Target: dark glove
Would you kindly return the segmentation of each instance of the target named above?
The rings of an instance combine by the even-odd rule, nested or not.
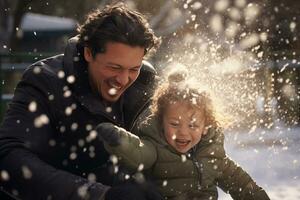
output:
[[[139,184],[135,184],[129,183],[128,184],[124,184],[110,188],[106,193],[105,198],[105,200],[163,200],[163,199],[155,187],[147,187],[147,188]]]
[[[96,128],[96,130],[98,134],[99,139],[103,141],[108,143],[108,144],[112,146],[116,146],[120,144],[121,139],[120,134],[120,132],[126,132],[126,130],[111,123],[106,122],[104,123],[100,123]]]

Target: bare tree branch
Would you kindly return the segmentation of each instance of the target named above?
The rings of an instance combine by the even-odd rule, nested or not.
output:
[[[27,6],[33,1],[27,0],[19,0],[17,3],[15,10],[13,14],[13,21],[12,32],[11,37],[9,42],[9,46],[12,50],[16,50],[17,47],[19,42],[19,38],[17,36],[17,27],[19,27],[21,22],[22,18],[26,12],[27,10]]]
[[[0,3],[0,7],[3,8],[3,12],[0,12],[0,43],[1,47],[4,45],[8,46],[7,45],[9,38],[9,27],[9,19],[10,21],[9,15],[11,8],[10,8],[8,0],[1,0]],[[1,48],[1,50],[2,52],[3,48]]]

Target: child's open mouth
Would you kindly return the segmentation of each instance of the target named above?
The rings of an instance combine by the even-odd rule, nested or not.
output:
[[[183,147],[188,145],[191,141],[190,140],[180,139],[175,139],[176,144],[179,146]]]

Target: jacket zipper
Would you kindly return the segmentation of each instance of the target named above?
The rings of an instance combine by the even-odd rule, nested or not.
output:
[[[199,162],[195,157],[195,153],[196,155],[194,148],[193,150],[192,157],[192,161],[196,167],[197,175],[198,173],[197,185],[197,189],[200,190],[201,190],[201,185],[202,175]]]

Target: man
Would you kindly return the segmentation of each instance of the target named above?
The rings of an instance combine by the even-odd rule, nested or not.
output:
[[[147,191],[133,185],[108,187],[113,184],[115,178],[110,167],[109,156],[93,128],[101,122],[110,122],[131,130],[138,115],[148,104],[155,76],[155,69],[150,65],[143,61],[144,55],[158,46],[159,40],[154,34],[141,14],[130,10],[122,4],[116,4],[90,14],[85,22],[79,29],[79,35],[69,41],[64,54],[52,57],[38,62],[29,67],[25,72],[15,91],[14,97],[5,116],[0,131],[0,188],[13,198],[20,199],[108,199],[155,199],[151,191]]]

